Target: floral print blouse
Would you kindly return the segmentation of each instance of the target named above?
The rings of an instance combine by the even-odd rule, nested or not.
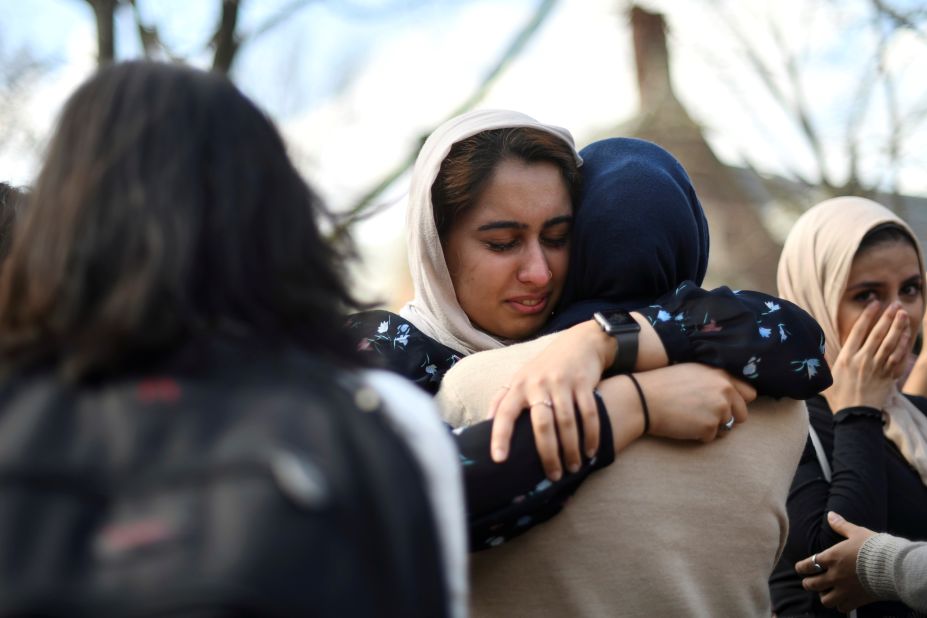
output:
[[[806,399],[828,387],[832,380],[824,356],[824,337],[819,325],[802,309],[782,299],[753,291],[733,291],[725,287],[707,291],[690,282],[686,282],[651,305],[636,310],[650,321],[666,349],[670,363],[697,362],[724,369],[732,375],[750,382],[760,395]],[[518,420],[508,461],[497,465],[488,456],[491,421],[475,424],[455,434],[465,478],[471,551],[496,546],[556,514],[590,473],[614,461],[610,422],[604,407],[599,400],[599,413],[602,436],[598,455],[585,461],[578,473],[566,474],[556,483],[546,479],[534,446],[528,414]],[[445,373],[464,355],[426,336],[407,320],[388,311],[374,310],[352,315],[347,322],[360,350],[370,352],[376,364],[406,377],[431,394],[435,394]]]

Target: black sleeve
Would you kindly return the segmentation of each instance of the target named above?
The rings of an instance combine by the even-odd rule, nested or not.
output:
[[[584,459],[580,470],[574,474],[566,472],[558,482],[551,482],[546,478],[536,449],[529,414],[522,414],[516,422],[509,458],[501,464],[494,463],[488,455],[492,421],[484,421],[462,430],[456,437],[464,472],[470,551],[476,551],[497,546],[557,514],[569,498],[592,472],[612,463],[614,459],[613,440],[609,419],[601,399],[596,396],[601,433],[599,453],[591,459]],[[582,439],[582,421],[577,424]]]
[[[830,528],[826,520],[827,511],[835,511],[853,523],[875,530],[885,530],[887,525],[887,471],[881,413],[873,408],[860,407],[843,410],[833,416],[823,400],[817,399],[809,403],[810,422],[821,439],[831,464],[832,480],[827,483],[810,439],[807,443],[791,487],[787,503],[790,525],[787,555],[801,558],[823,550],[845,539]]]
[[[372,358],[372,365],[395,373],[411,381],[431,395],[436,394],[445,373],[461,358],[462,354],[426,336],[412,324],[397,314],[382,310],[372,310],[351,315],[347,321],[348,333],[356,341],[357,349]]]
[[[832,382],[830,371],[824,357],[824,334],[814,319],[802,309],[787,301],[758,292],[730,290],[724,286],[707,292],[689,281],[650,306],[639,310],[653,325],[665,347],[671,363],[697,362],[720,368],[752,384],[760,395],[806,399],[828,387]]]

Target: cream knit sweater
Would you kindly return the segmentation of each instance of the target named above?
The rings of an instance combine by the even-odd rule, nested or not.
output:
[[[767,580],[786,541],[788,520],[784,503],[807,437],[807,411],[802,401],[759,399],[750,406],[750,419],[728,435],[707,445],[642,437],[618,455],[614,464],[589,478],[559,516],[502,546],[471,555],[471,603],[473,616],[706,616],[769,616],[771,612]],[[483,419],[490,399],[520,365],[538,353],[549,341],[542,339],[466,357],[445,376],[438,398],[448,422],[459,425]]]
[[[899,600],[919,612],[927,613],[927,542],[914,542],[884,533],[880,533],[872,536],[864,542],[857,556],[857,574],[865,589],[878,598],[884,599]]]

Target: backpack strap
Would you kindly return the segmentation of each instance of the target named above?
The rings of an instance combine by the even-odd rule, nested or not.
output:
[[[822,470],[825,480],[830,484],[832,477],[832,470],[823,448],[821,441],[817,433],[811,424],[809,424],[809,435],[817,458]]]

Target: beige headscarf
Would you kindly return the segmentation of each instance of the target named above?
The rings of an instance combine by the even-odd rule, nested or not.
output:
[[[825,201],[813,207],[798,220],[787,238],[778,266],[778,288],[780,296],[806,309],[821,325],[827,343],[826,358],[832,365],[840,351],[837,318],[840,299],[846,287],[854,256],[863,238],[870,230],[884,223],[894,223],[916,238],[909,226],[885,207],[871,200],[855,197],[842,197]],[[927,418],[895,388],[884,410],[888,418],[883,432],[899,449],[905,458],[918,472],[923,482],[927,485]],[[916,246],[922,274],[924,269],[920,248]]]
[[[451,348],[466,354],[503,347],[506,343],[474,327],[458,303],[434,220],[431,197],[431,189],[442,164],[453,144],[486,130],[517,127],[530,127],[547,132],[563,140],[574,150],[577,162],[580,166],[582,161],[575,149],[574,141],[570,132],[563,128],[543,124],[522,113],[505,110],[479,110],[463,114],[445,122],[432,133],[423,145],[413,169],[406,222],[407,248],[410,270],[415,297],[401,309],[400,314],[428,336]]]

